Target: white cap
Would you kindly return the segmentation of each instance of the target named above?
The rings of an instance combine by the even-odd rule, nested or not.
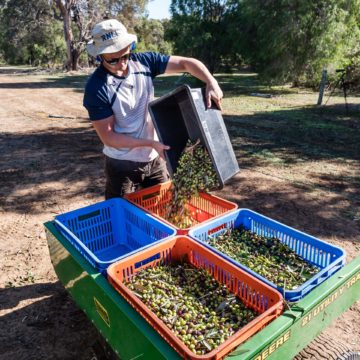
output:
[[[137,35],[129,34],[123,24],[117,20],[113,19],[109,19],[101,22],[95,25],[92,32],[92,39],[87,45],[87,50],[90,55],[95,57],[100,54],[113,53],[117,52],[125,48],[131,44],[137,41]]]

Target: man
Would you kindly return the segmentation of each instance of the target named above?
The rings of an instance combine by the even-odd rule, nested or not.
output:
[[[152,78],[163,73],[180,73],[187,72],[204,82],[206,86],[206,100],[209,107],[212,99],[221,110],[221,101],[223,94],[217,82],[202,63],[195,59],[177,56],[169,56],[151,52],[139,53],[132,53],[137,39],[136,35],[129,34],[123,24],[116,20],[111,19],[100,22],[93,28],[92,35],[93,39],[88,44],[87,48],[90,55],[100,58],[101,64],[90,77],[86,86],[84,97],[84,105],[88,111],[90,119],[99,137],[104,145],[106,185],[105,192],[105,198],[121,197],[126,193],[134,191],[140,187],[148,187],[168,180],[168,174],[164,157],[164,151],[170,147],[159,142],[151,119],[148,110],[148,103],[153,100],[154,94]]]

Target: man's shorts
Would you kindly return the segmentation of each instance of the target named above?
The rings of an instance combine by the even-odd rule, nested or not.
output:
[[[118,160],[105,156],[105,171],[106,179],[105,198],[108,199],[116,197],[123,197],[125,193],[130,193],[140,189],[155,185],[169,180],[169,174],[166,165],[166,163],[162,158],[158,157],[152,161],[143,163],[144,162],[136,162],[125,160]]]

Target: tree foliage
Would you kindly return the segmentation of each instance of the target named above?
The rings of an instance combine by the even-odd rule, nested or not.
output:
[[[76,70],[79,58],[81,54],[86,48],[86,43],[91,39],[91,31],[94,25],[105,17],[109,16],[112,18],[119,18],[124,24],[129,26],[130,28],[134,26],[134,22],[140,14],[144,13],[146,0],[105,0],[101,1],[93,0],[53,0],[60,13],[59,18],[63,20],[64,34],[67,47],[67,60],[66,68]]]
[[[337,68],[352,66],[354,74],[359,74],[360,60],[360,0],[172,0],[171,7],[172,19],[160,21],[147,19],[145,9],[149,0],[0,0],[0,61],[17,64],[48,65],[52,66],[62,64],[68,69],[77,69],[79,63],[87,66],[86,43],[90,40],[92,26],[105,17],[120,19],[128,29],[139,36],[138,51],[148,50],[193,57],[200,59],[207,65],[211,72],[232,68],[244,63],[250,66],[264,77],[274,82],[288,82],[313,84],[317,82],[323,68],[328,68],[330,75]]]
[[[203,61],[207,66],[211,72],[216,71],[224,60],[231,56],[232,50],[228,40],[227,32],[228,26],[226,20],[227,14],[233,12],[233,6],[231,1],[227,0],[173,0],[170,9],[172,15],[172,19],[167,33],[166,38],[174,42],[174,51],[180,55],[185,55],[195,57]]]
[[[81,54],[85,49],[87,41],[89,41],[91,36],[91,30],[95,23],[103,17],[101,15],[104,11],[103,3],[90,0],[54,0],[54,5],[59,10],[55,14],[55,18],[63,22],[63,30],[66,47],[67,60],[65,66],[67,70],[77,70],[78,66],[78,62]]]
[[[168,22],[167,20],[163,20],[149,19],[143,16],[137,23],[134,28],[134,30],[138,37],[138,41],[137,48],[140,51],[153,51],[162,53],[167,54],[171,54],[172,50],[172,47],[170,42],[164,40],[164,34],[165,28],[164,24]]]
[[[359,25],[360,0],[195,0],[172,0],[171,11],[173,16],[166,38],[173,40],[175,51],[178,53],[199,58],[213,71],[219,69],[220,65],[228,64],[237,65],[244,61],[267,79],[280,82],[291,81],[295,83],[310,83],[318,80],[323,67],[331,69],[358,61],[360,44]]]
[[[359,18],[360,0],[243,0],[237,2],[237,7],[229,20],[232,28],[232,41],[236,46],[234,51],[241,53],[250,64],[259,72],[267,78],[277,81],[291,81],[295,83],[310,83],[318,80],[323,67],[331,68],[342,67],[349,62],[359,48],[360,39],[359,34]]]
[[[0,47],[3,59],[8,63],[17,64],[28,64],[33,65],[56,64],[63,61],[65,57],[63,54],[64,48],[64,44],[60,35],[60,26],[52,21],[53,9],[46,0],[39,0],[35,2],[22,0],[9,0],[0,2]]]
[[[0,56],[5,62],[13,64],[52,65],[61,64],[68,70],[76,70],[79,64],[79,60],[85,51],[86,43],[91,39],[91,30],[95,24],[106,16],[119,19],[132,30],[144,12],[147,0],[11,0],[0,0]]]

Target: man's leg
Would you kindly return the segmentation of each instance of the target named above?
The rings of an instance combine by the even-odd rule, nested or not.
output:
[[[145,176],[144,172],[142,168],[145,164],[124,160],[119,160],[111,158],[105,156],[105,174],[106,178],[105,197],[106,200],[116,197],[123,197],[125,193],[130,193],[136,190],[143,180]]]
[[[166,161],[159,157],[158,157],[149,163],[149,168],[145,178],[142,184],[142,187],[146,188],[147,187],[159,184],[167,181],[170,179],[168,171],[166,165]]]

